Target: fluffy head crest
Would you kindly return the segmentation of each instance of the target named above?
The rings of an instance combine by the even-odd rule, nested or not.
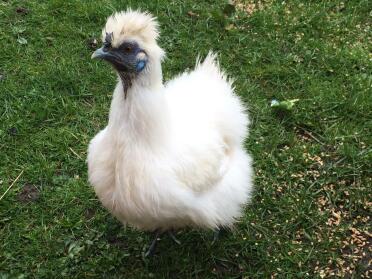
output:
[[[155,18],[150,14],[146,12],[134,11],[128,9],[127,11],[117,12],[110,16],[107,20],[106,25],[102,32],[102,38],[104,42],[107,33],[112,33],[112,42],[111,42],[114,47],[120,45],[126,38],[139,39],[144,43],[147,44],[155,43],[157,38],[159,34],[158,29],[158,24]]]

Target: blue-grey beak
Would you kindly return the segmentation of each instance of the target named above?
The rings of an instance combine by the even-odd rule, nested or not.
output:
[[[127,71],[130,69],[128,64],[126,61],[125,55],[121,52],[115,49],[107,49],[104,45],[102,48],[98,49],[92,54],[91,58],[94,59],[102,59],[112,64],[116,70],[121,71]]]
[[[103,49],[103,47],[100,48],[94,51],[91,57],[91,59],[103,59],[103,58],[108,56],[108,52],[106,50],[106,53]]]

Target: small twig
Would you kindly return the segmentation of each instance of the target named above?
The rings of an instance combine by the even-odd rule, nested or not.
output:
[[[320,144],[325,145],[325,143],[320,140],[311,133],[305,130],[306,134],[307,134],[316,141]]]
[[[7,193],[13,186],[18,180],[21,176],[23,174],[24,170],[22,170],[18,176],[16,178],[7,189],[0,198],[0,201],[4,198]]]
[[[343,157],[337,161],[333,164],[333,166],[337,166],[339,163],[343,162],[346,158],[347,157]]]
[[[309,136],[320,144],[325,145],[325,143],[320,140],[316,137],[310,132],[308,131],[304,128],[300,126],[297,128],[299,128],[303,131]]]
[[[69,148],[73,154],[77,156],[79,159],[83,160],[83,158],[79,155],[70,147]]]

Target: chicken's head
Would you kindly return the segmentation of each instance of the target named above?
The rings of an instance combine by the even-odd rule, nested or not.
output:
[[[151,68],[151,64],[162,59],[163,55],[163,51],[157,44],[156,40],[158,36],[158,24],[155,19],[151,14],[134,11],[130,10],[115,13],[108,18],[105,27],[102,32],[102,36],[103,46],[92,54],[92,58],[97,58],[105,60],[112,64],[120,76],[125,75],[135,76]]]

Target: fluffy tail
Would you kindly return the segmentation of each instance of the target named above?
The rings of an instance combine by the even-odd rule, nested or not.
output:
[[[210,50],[203,62],[199,62],[201,61],[200,57],[197,58],[195,70],[197,71],[201,71],[206,73],[210,76],[215,76],[229,82],[231,84],[233,83],[232,82],[228,80],[227,76],[226,75],[220,68],[219,63],[217,59],[217,54],[211,51]]]
[[[216,120],[219,124],[218,126],[221,130],[221,134],[224,135],[224,140],[228,146],[241,145],[248,132],[248,128],[249,120],[246,109],[238,96],[234,92],[233,80],[227,77],[225,73],[220,68],[216,54],[210,51],[202,63],[198,57],[195,72],[200,76],[202,81],[209,81],[210,87],[212,88],[204,88],[208,91],[213,91],[210,97],[214,99],[215,105],[219,111],[216,115]]]

